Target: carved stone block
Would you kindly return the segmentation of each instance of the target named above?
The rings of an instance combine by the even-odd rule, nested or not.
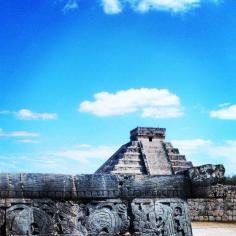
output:
[[[83,226],[80,225],[78,220],[81,216],[81,210],[78,204],[70,202],[56,202],[49,200],[36,200],[26,204],[21,203],[12,205],[6,212],[6,235],[10,235],[14,236],[19,235],[39,235],[43,236],[50,235],[69,235],[73,236],[82,235],[86,235],[86,231]]]
[[[22,204],[17,204],[17,205],[10,207],[12,208],[7,209],[7,217],[6,215],[7,223],[7,235],[15,235],[13,236],[20,235],[48,235],[52,234],[52,220],[50,216],[45,212],[41,209],[36,207],[24,205]]]
[[[86,223],[85,223],[87,231],[88,231],[88,235],[109,235],[107,236],[114,235],[123,235],[128,232],[129,228],[129,220],[127,212],[127,206],[126,204],[121,202],[122,201],[104,201],[102,202],[93,202],[89,203],[86,207],[87,216],[86,217]]]
[[[26,203],[19,200],[19,203],[14,202],[6,211],[6,227],[3,227],[3,230],[0,235],[23,236],[29,235],[52,236],[56,235],[77,236],[86,236],[105,235],[109,236],[122,235],[128,233],[130,224],[127,210],[127,204],[119,200],[93,201],[86,203],[78,203],[70,201],[62,202],[57,202],[50,200],[45,200],[35,199]],[[0,227],[5,225],[5,211],[0,208]]]
[[[134,220],[133,224],[134,228],[134,235],[151,236],[157,235],[158,236],[192,236],[191,224],[188,215],[186,203],[181,200],[177,199],[153,200],[154,199],[135,199],[132,203],[132,211],[134,216]]]

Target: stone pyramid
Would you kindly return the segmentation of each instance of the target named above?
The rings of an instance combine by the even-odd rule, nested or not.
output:
[[[185,155],[181,155],[178,149],[173,147],[171,143],[165,142],[165,138],[166,128],[158,128],[138,127],[130,131],[130,142],[121,146],[95,173],[98,174],[105,173],[109,174],[130,175],[170,175],[175,174],[180,171],[185,170],[193,166],[191,162],[187,161]]]

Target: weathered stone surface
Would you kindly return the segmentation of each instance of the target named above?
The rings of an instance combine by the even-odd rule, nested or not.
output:
[[[6,217],[7,229],[7,234],[10,235],[48,235],[52,234],[52,228],[53,224],[52,220],[48,214],[41,209],[37,207],[24,205],[25,204],[17,204],[7,209]]]
[[[156,128],[138,127],[135,129],[130,131],[130,142],[124,145],[101,166],[96,172],[96,174],[107,173],[105,174],[134,175],[171,175],[180,171],[182,171],[192,167],[192,163],[186,160],[185,156],[180,154],[178,149],[173,147],[170,142],[165,142],[165,135],[166,129],[162,128]]]
[[[115,198],[119,197],[120,194],[119,189],[119,181],[117,176],[111,175],[103,175],[99,174],[101,175],[77,175],[74,177],[74,181],[77,194],[77,199],[90,198],[94,199],[99,198],[97,199],[104,198]]]
[[[74,235],[80,235],[84,236],[91,235],[162,235],[164,236],[173,235],[192,236],[191,227],[185,200],[190,197],[195,197],[193,189],[196,182],[196,176],[191,174],[194,172],[190,169],[177,175],[153,176],[149,177],[108,175],[75,175],[77,176],[38,174],[1,174],[0,183],[0,192],[2,197],[0,201],[0,229],[1,235]],[[223,221],[233,219],[234,204],[228,202],[227,207],[227,215],[222,214],[222,209],[214,209],[212,213],[214,217],[222,217]],[[206,180],[204,172],[201,179],[202,172],[198,172],[197,187],[201,186],[201,182]],[[213,173],[207,179],[216,178]],[[219,169],[214,166],[210,166],[214,171]],[[208,181],[210,184],[213,180]],[[202,218],[205,219],[203,214]]]
[[[74,186],[74,181],[73,176],[69,175],[50,174],[46,174],[24,173],[14,174],[2,173],[0,176],[0,198],[43,198],[66,199],[72,199],[76,197],[76,192]]]
[[[142,177],[140,178],[136,176],[119,176],[120,193],[120,197],[129,198],[134,198],[138,197],[143,198],[148,198],[153,197],[164,198],[177,197],[186,198],[190,193],[191,186],[190,185],[190,180],[184,175],[173,175],[169,176],[162,176]]]
[[[86,225],[85,223],[89,235],[99,235],[103,234],[108,235],[122,235],[129,232],[129,226],[130,224],[127,211],[127,206],[128,205],[123,202],[119,201],[108,201],[104,202],[92,202],[86,206],[88,214],[86,218]]]
[[[214,197],[213,195],[221,194],[220,193],[220,191],[216,191],[218,190],[213,186],[216,184],[224,177],[225,169],[223,165],[215,165],[207,164],[209,165],[205,165],[191,168],[185,171],[179,173],[181,173],[187,175],[191,181],[192,191],[192,197],[201,198]]]
[[[236,222],[236,186],[230,186],[216,185],[209,188],[209,197],[205,198],[194,198],[188,199],[188,203],[191,216],[192,221],[197,221],[202,220],[207,221]]]
[[[217,183],[224,177],[225,169],[223,165],[216,165],[206,164],[208,165],[204,165],[190,168],[186,172],[191,180],[192,184],[195,186],[210,186]]]
[[[182,235],[186,235],[191,236],[191,231],[185,231],[191,227],[183,201],[192,193],[185,190],[191,189],[191,179],[185,174],[166,176],[139,177],[135,176],[95,175],[58,176],[62,183],[55,181],[58,175],[28,174],[2,174],[0,179],[1,195],[6,197],[0,199],[0,223],[1,235],[74,235],[80,235],[84,236],[91,235],[148,235],[148,230],[142,233],[135,225],[140,214],[136,207],[140,198],[143,206],[149,206],[152,216],[158,214],[159,220],[165,221],[165,227],[157,222],[157,217],[145,225],[152,225],[151,235]],[[177,221],[175,213],[178,205],[182,213],[184,220]],[[181,198],[184,200],[179,200],[175,198]],[[35,189],[32,184],[36,184]],[[178,226],[180,231],[177,230]]]
[[[129,227],[130,223],[127,211],[127,202],[123,202],[119,200],[93,201],[85,204],[81,203],[79,204],[75,202],[56,202],[49,200],[33,199],[35,200],[28,200],[26,204],[21,203],[20,198],[18,203],[14,202],[6,211],[6,231],[0,235],[43,235],[41,236],[50,235],[81,235],[85,236],[90,235],[121,235],[129,232]],[[2,225],[5,224],[5,211],[3,216],[1,214]]]
[[[174,236],[179,236],[192,235],[191,227],[189,224],[189,218],[188,213],[187,206],[185,202],[178,199],[168,199],[164,200],[152,199],[135,199],[132,203],[132,208],[134,216],[134,229],[135,235],[158,235],[163,236],[167,235]]]
[[[0,195],[3,198],[42,198],[58,200],[72,200],[95,199],[120,198],[124,199],[128,198],[143,197],[179,197],[186,198],[190,193],[191,185],[191,180],[186,173],[176,175],[143,177],[135,176],[101,175],[81,175],[71,176],[40,174],[22,174],[20,175],[27,177],[22,180],[19,174],[1,174],[0,183]],[[14,183],[13,185],[12,179],[14,179]],[[56,182],[57,176],[59,178]]]

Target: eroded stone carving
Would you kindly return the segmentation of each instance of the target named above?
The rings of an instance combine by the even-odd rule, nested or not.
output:
[[[167,201],[140,199],[135,199],[132,203],[132,209],[134,216],[134,227],[135,235],[154,236],[154,235],[163,236],[192,236],[191,228],[189,224],[189,219],[186,215],[186,206],[183,201],[177,200]]]
[[[224,176],[225,170],[224,166],[222,165],[214,165],[208,164],[206,165],[199,166],[197,167],[193,167],[187,170],[188,175],[191,180],[192,184],[197,185],[202,185],[200,186],[206,185],[210,185],[218,183]]]
[[[87,213],[88,215],[86,219],[86,227],[88,231],[88,235],[122,235],[128,232],[129,224],[129,220],[127,214],[127,205],[121,202],[116,203],[108,202],[95,202],[87,205]]]
[[[39,208],[31,206],[23,205],[24,204],[19,204],[17,205],[10,207],[12,208],[7,209],[7,216],[6,214],[7,222],[7,231],[8,229],[7,235],[41,235],[43,236],[52,234],[52,220],[49,215]]]
[[[82,221],[81,223],[81,221],[85,216],[83,208],[83,205],[79,205],[72,202],[57,202],[55,206],[54,213],[54,220],[58,234],[73,235],[82,235],[80,236],[86,235],[86,230],[84,226],[84,222]]]
[[[49,200],[44,200],[36,199],[32,201],[28,200],[27,203],[13,204],[7,210],[6,216],[7,222],[6,228],[7,230],[6,234],[2,232],[0,235],[9,235],[13,236],[24,235],[32,235],[51,236],[55,235],[80,236],[86,236],[105,235],[109,236],[116,235],[123,235],[128,233],[130,224],[127,209],[127,203],[120,200],[94,201],[87,203],[76,203],[71,201],[61,202],[56,202]],[[2,223],[4,224],[5,215],[2,216]],[[4,211],[2,211],[3,215]]]

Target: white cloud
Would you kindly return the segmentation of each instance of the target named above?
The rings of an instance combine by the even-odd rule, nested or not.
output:
[[[82,144],[63,150],[52,150],[47,152],[43,152],[35,154],[31,153],[23,154],[13,154],[15,153],[5,155],[0,152],[0,172],[31,172],[52,173],[75,174],[82,174],[80,173],[89,174],[94,173],[118,148],[118,146],[109,145],[105,145],[95,146],[86,144]]]
[[[78,145],[74,148],[65,150],[59,151],[55,153],[56,156],[70,159],[75,160],[82,162],[87,162],[92,160],[93,159],[101,159],[105,160],[109,158],[117,149],[117,146],[110,146],[104,145],[98,146],[94,146],[82,144],[83,145]]]
[[[4,130],[0,128],[0,137],[38,137],[39,135],[39,134],[34,132],[20,131],[4,131]]]
[[[193,8],[199,7],[201,3],[208,2],[217,3],[220,1],[218,0],[102,0],[102,5],[105,12],[106,13],[111,14],[115,14],[120,13],[123,9],[127,5],[133,9],[133,10],[141,12],[147,12],[151,10],[158,10],[176,12],[185,12]]]
[[[173,118],[182,116],[184,114],[181,110],[180,100],[179,97],[165,89],[159,89],[151,88],[153,89],[144,88],[139,89],[134,89],[122,90],[115,93],[101,92],[94,95],[94,101],[85,101],[80,104],[79,109],[80,112],[88,112],[102,117],[109,116],[122,115],[137,112],[141,113],[142,117],[161,118]]]
[[[217,110],[214,110],[210,112],[210,116],[214,118],[222,119],[227,120],[236,120],[236,104],[232,105],[228,105],[222,106],[224,107]]]
[[[209,163],[218,164],[224,164],[226,168],[227,173],[234,174],[236,174],[236,140],[225,140],[220,143],[218,142],[214,142],[211,140],[197,139],[193,139],[191,140],[173,140],[172,143],[175,147],[179,148],[181,153],[185,154],[188,160],[192,160],[195,165],[200,165]]]
[[[146,12],[150,10],[166,10],[176,12],[182,12],[195,7],[199,6],[200,0],[141,0],[139,1],[135,1],[133,2],[137,2],[137,5],[135,5],[135,10],[137,10],[141,12]]]
[[[66,12],[71,11],[77,9],[78,9],[79,5],[77,0],[68,0],[64,6],[62,10],[64,13],[68,13]]]
[[[39,143],[39,141],[31,139],[21,139],[16,142],[18,143],[31,144],[35,144]]]
[[[105,13],[110,14],[116,14],[121,12],[122,10],[122,6],[120,1],[118,0],[102,0],[102,2],[103,8]]]
[[[0,111],[0,114],[6,114],[4,115],[13,114],[17,119],[24,120],[54,120],[58,118],[58,115],[55,113],[40,113],[34,112],[28,109],[21,109],[17,111],[12,111],[6,110]]]
[[[144,108],[143,110],[142,117],[159,118],[159,119],[164,118],[174,118],[182,116],[183,114],[179,107],[173,107],[169,106],[171,107],[165,107],[159,108],[161,107],[155,108],[156,107]]]
[[[212,141],[208,140],[200,139],[194,139],[190,140],[173,140],[172,143],[174,146],[179,147],[184,154],[190,154],[194,152],[199,151],[199,149],[206,148],[207,148],[212,145]]]
[[[219,104],[219,107],[223,108],[221,107],[226,107],[232,104],[228,102],[225,103]]]
[[[15,114],[18,119],[27,120],[53,120],[57,119],[57,114],[53,113],[39,113],[33,112],[27,109],[22,109],[16,112],[15,113]]]

